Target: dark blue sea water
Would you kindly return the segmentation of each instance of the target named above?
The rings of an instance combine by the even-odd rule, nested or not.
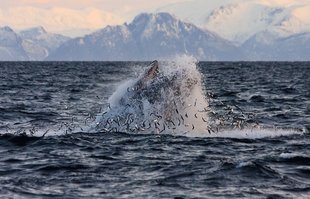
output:
[[[89,133],[85,126],[93,122],[96,115],[109,107],[108,99],[125,80],[136,78],[141,70],[150,63],[102,62],[0,62],[0,198],[190,198],[310,198],[310,77],[310,62],[276,62],[202,62],[197,65],[203,79],[203,89],[206,96],[212,96],[209,102],[214,114],[225,116],[229,106],[251,115],[247,126],[241,127],[234,125],[225,128],[225,132],[219,131],[194,135],[144,132],[108,132],[101,130]],[[240,116],[236,112],[232,117]]]

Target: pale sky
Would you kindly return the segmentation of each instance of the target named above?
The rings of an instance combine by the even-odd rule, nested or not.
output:
[[[0,0],[0,27],[7,25],[16,30],[19,30],[40,25],[49,31],[53,32],[57,32],[68,35],[74,36],[88,32],[105,27],[107,25],[111,25],[122,24],[131,21],[134,16],[139,13],[145,11],[151,11],[159,7],[173,3],[187,1],[185,0]]]

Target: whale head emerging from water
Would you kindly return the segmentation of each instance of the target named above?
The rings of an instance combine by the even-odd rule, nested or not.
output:
[[[149,66],[147,70],[144,74],[137,82],[134,86],[134,90],[138,91],[142,89],[145,89],[150,83],[153,80],[158,76],[159,72],[159,67],[158,62],[159,61],[155,60]]]
[[[182,70],[177,72],[175,71],[171,73],[165,73],[163,69],[160,70],[158,61],[154,60],[148,67],[146,71],[131,88],[128,86],[127,90],[130,94],[125,96],[121,99],[121,103],[129,97],[129,96],[134,99],[146,99],[149,103],[153,104],[157,102],[162,103],[166,103],[168,99],[164,99],[167,94],[172,94],[171,98],[174,98],[174,100],[178,100],[177,98],[182,94],[182,90],[187,90],[184,97],[188,97],[190,95],[191,91],[198,82],[196,78],[190,77],[186,75],[186,71]]]

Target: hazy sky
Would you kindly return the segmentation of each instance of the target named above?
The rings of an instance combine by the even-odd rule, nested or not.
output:
[[[75,32],[74,29],[86,30],[93,30],[101,28],[107,25],[121,24],[132,19],[135,15],[143,11],[150,11],[159,7],[172,3],[185,1],[187,0],[0,0],[0,26],[8,25],[14,29],[21,29],[41,25],[49,31],[71,34],[78,34],[84,31]]]

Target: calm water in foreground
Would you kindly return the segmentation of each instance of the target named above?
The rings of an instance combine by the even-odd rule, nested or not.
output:
[[[92,115],[107,107],[107,100],[124,80],[135,78],[138,71],[149,63],[101,62],[13,62],[7,63],[1,62],[0,70],[0,198],[187,198],[310,198],[310,77],[310,62],[288,63],[215,63],[199,63],[199,70],[203,75],[203,84],[205,91],[214,93],[214,100],[210,105],[215,112],[222,113],[224,108],[214,101],[219,101],[227,105],[237,105],[245,112],[252,113],[260,127],[254,130],[248,127],[242,130],[237,128],[231,130],[229,136],[224,136],[219,132],[211,137],[207,134],[199,137],[182,135],[149,133],[103,132],[88,133],[79,128],[79,133],[70,133],[70,129],[76,128],[91,122]],[[32,131],[35,136],[22,136],[23,131],[30,135]]]

